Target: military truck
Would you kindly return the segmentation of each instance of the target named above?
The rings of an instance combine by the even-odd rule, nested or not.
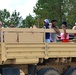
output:
[[[1,37],[0,35],[1,40],[0,45],[0,74],[3,75],[76,75],[76,42],[72,40],[71,40],[68,42],[54,42],[46,43],[45,40],[45,33],[47,32],[51,33],[55,33],[54,30],[50,29],[45,29],[39,28],[35,29],[23,28],[2,28],[0,29],[0,33]],[[76,33],[76,30],[67,29],[67,33],[72,33],[72,34]],[[62,32],[64,31],[60,29],[60,32]]]

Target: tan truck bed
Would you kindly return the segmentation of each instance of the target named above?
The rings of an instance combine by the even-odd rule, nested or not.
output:
[[[46,58],[44,59],[52,58],[67,57],[76,57],[76,43],[72,42],[65,43],[59,42],[53,43],[49,42],[51,43],[46,43],[44,42],[45,38],[44,35],[45,37],[45,32],[49,32],[54,33],[54,30],[50,29],[31,29],[27,28],[29,29],[23,28],[5,28],[1,29],[1,36],[0,51],[0,64],[34,64],[38,63],[40,58]],[[74,30],[69,30],[71,29],[67,30],[67,33],[75,33],[76,31]],[[62,32],[63,32],[63,30],[59,30]]]

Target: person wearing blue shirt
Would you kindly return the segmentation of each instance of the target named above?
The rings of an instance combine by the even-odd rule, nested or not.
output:
[[[49,43],[50,41],[50,33],[45,33],[45,42]],[[44,21],[44,27],[45,29],[49,29],[49,21],[50,20],[46,19]]]

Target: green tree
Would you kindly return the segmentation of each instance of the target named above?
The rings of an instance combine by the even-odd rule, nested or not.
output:
[[[6,10],[8,9],[3,9],[5,10],[0,10],[0,21],[2,21],[4,27],[5,27],[9,26],[8,27],[12,24],[15,24],[13,25],[17,26],[22,23],[20,21],[21,19],[23,17],[21,17],[19,12],[16,12],[16,9],[12,14],[11,16],[9,11]]]
[[[13,25],[18,26],[20,23],[20,21],[22,17],[21,18],[20,13],[15,10],[10,17],[9,23],[11,24],[15,24]]]
[[[69,9],[68,7],[69,11],[67,17],[66,17],[69,24],[69,28],[72,28],[74,25],[76,21],[76,0],[69,0],[68,5]]]
[[[9,10],[8,12],[7,9],[3,9],[5,10],[0,10],[0,21],[2,21],[5,28],[7,25],[9,20],[10,14]]]
[[[23,27],[29,28],[30,27],[34,25],[37,25],[37,22],[35,17],[31,17],[33,16],[29,14],[30,15],[26,17],[23,21]]]
[[[42,22],[45,18],[51,19],[49,20],[56,19],[57,19],[59,23],[58,24],[58,25],[62,24],[60,23],[65,20],[70,23],[70,24],[75,22],[75,18],[76,14],[75,15],[76,11],[76,0],[38,0],[38,3],[37,1],[36,5],[33,10],[35,12],[36,16],[39,16],[37,17],[41,19]]]
[[[62,0],[38,0],[38,1],[35,7],[34,6],[34,11],[36,15],[40,17],[42,20],[42,21],[46,18],[51,19],[49,20],[56,19],[60,21],[62,20],[61,14],[63,14],[63,11],[62,13],[61,8]]]

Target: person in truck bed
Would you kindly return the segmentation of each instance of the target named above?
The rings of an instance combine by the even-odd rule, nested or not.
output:
[[[72,29],[75,30],[76,30],[76,24],[75,22],[75,27],[74,25]],[[76,38],[76,33],[74,33],[74,38]]]
[[[46,19],[44,21],[44,29],[49,29],[49,21],[50,20]],[[49,43],[50,41],[50,33],[45,33],[45,42]]]
[[[55,33],[50,33],[50,41],[52,42],[56,42],[57,38],[57,35],[60,35],[59,27],[57,25],[57,19],[56,21],[55,19],[51,21],[50,29],[54,29]]]
[[[69,35],[66,31],[67,27],[67,22],[65,21],[63,22],[62,23],[62,28],[64,32],[62,33],[61,34],[61,38],[62,42],[69,42]]]

